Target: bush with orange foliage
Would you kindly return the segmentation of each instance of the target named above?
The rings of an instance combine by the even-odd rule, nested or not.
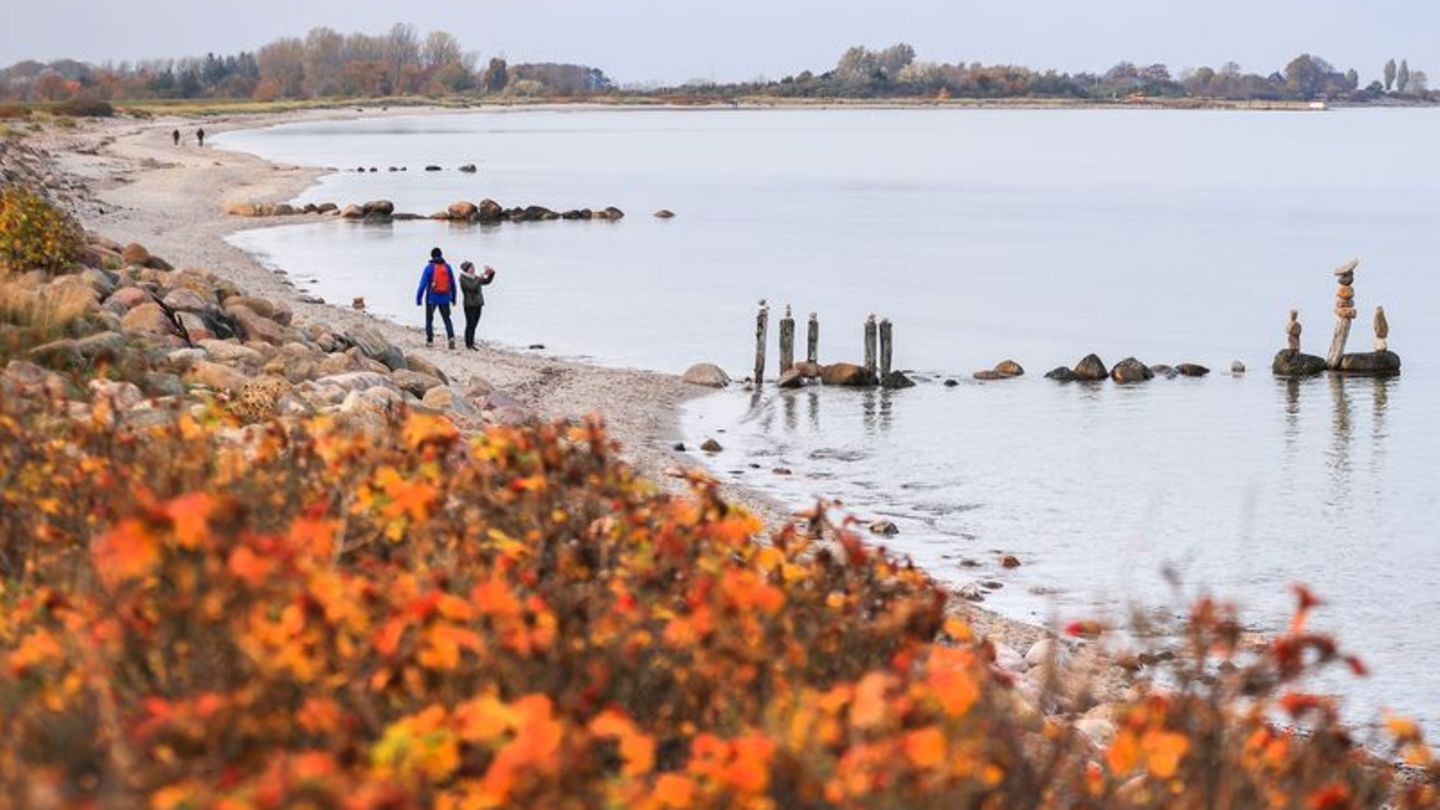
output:
[[[118,428],[103,405],[84,423],[48,411],[10,417],[0,402],[0,766],[0,799],[10,807],[145,806],[154,808],[833,807],[1338,807],[1434,805],[1437,771],[1421,770],[1410,784],[1349,740],[1328,700],[1290,691],[1300,674],[1344,657],[1300,622],[1253,661],[1238,651],[1239,624],[1227,609],[1205,602],[1193,615],[1176,688],[1146,694],[1124,709],[1114,744],[1099,751],[1064,722],[1025,712],[991,648],[945,611],[945,596],[920,571],[865,547],[842,526],[833,549],[791,530],[758,544],[759,522],[719,498],[712,482],[696,474],[689,499],[659,493],[618,461],[600,425],[496,428],[469,438],[439,417],[397,415],[383,437],[347,434],[325,418],[238,431],[216,412],[137,435]],[[1423,766],[1428,752],[1412,726],[1395,723],[1397,751]]]

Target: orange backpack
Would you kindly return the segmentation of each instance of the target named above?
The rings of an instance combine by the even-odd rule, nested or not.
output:
[[[447,263],[441,261],[435,263],[432,273],[431,286],[431,292],[437,295],[449,295],[451,292],[451,277],[449,268]]]

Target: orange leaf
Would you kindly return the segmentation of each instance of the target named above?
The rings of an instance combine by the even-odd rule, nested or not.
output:
[[[104,581],[112,587],[122,580],[141,578],[152,572],[159,565],[161,557],[159,542],[146,525],[138,520],[130,519],[124,521],[95,542],[92,553],[97,570]]]
[[[938,727],[931,726],[925,728],[909,732],[905,736],[903,745],[906,756],[915,767],[923,769],[933,768],[944,760],[946,745],[945,737]]]

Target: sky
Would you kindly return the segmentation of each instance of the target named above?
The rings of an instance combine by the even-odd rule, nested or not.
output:
[[[502,55],[512,61],[564,61],[596,65],[620,83],[681,82],[697,78],[727,81],[782,77],[806,69],[827,70],[849,45],[881,47],[901,40],[914,46],[921,60],[1001,62],[1068,71],[1102,71],[1118,61],[1167,63],[1173,70],[1234,61],[1251,71],[1268,73],[1303,51],[1322,56],[1341,69],[1355,67],[1366,81],[1377,77],[1387,57],[1408,57],[1412,68],[1440,72],[1440,4],[1413,0],[1208,0],[1186,3],[1163,0],[884,0],[723,0],[426,0],[416,3],[378,3],[367,0],[0,0],[0,66],[27,59],[73,58],[94,63],[251,50],[279,36],[299,35],[316,25],[379,33],[396,21],[412,23],[421,32],[446,29],[483,58]]]

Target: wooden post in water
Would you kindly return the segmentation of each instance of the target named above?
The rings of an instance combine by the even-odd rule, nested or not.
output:
[[[1339,370],[1352,323],[1356,315],[1353,286],[1355,270],[1360,260],[1354,259],[1334,271],[1338,284],[1336,308],[1337,323],[1329,352],[1326,359],[1327,367],[1331,370]]]
[[[768,307],[763,299],[759,303],[759,310],[757,315],[755,367],[753,381],[757,389],[763,382],[766,361],[766,348],[768,328]]]
[[[877,323],[873,313],[868,315],[864,324],[864,368],[872,377],[876,374],[877,363],[876,351],[877,337]]]
[[[786,305],[783,317],[780,322],[779,332],[780,350],[780,362],[779,373],[783,375],[794,367],[794,353],[795,325],[790,306]]]
[[[892,322],[887,318],[883,318],[879,324],[879,373],[882,384],[891,373],[893,354],[893,335]]]
[[[818,364],[818,348],[820,329],[817,314],[813,312],[809,314],[808,325],[807,348],[807,362],[810,364]]]

